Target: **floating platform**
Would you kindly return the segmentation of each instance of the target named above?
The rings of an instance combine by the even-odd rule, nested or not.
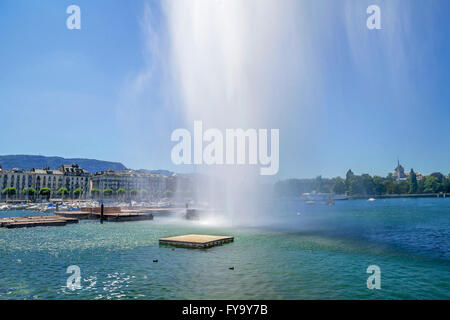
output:
[[[11,228],[26,228],[31,227],[52,226],[64,226],[68,224],[74,223],[78,223],[78,219],[61,217],[57,216],[29,216],[27,217],[12,217],[0,219],[0,227]]]
[[[137,221],[152,220],[153,220],[153,215],[151,214],[135,213],[125,213],[123,212],[119,214],[107,213],[109,214],[104,214],[104,218],[106,221],[113,222]],[[100,214],[97,214],[95,218],[100,219]]]
[[[169,245],[181,247],[194,248],[208,248],[226,243],[233,242],[235,237],[229,236],[202,235],[192,234],[187,235],[178,236],[159,239],[159,245]]]
[[[104,211],[103,215],[104,221],[119,222],[132,221],[153,220],[153,214],[147,211],[141,210],[123,209],[120,207],[104,207]],[[54,214],[58,216],[67,218],[84,219],[100,219],[101,215],[101,207],[85,207],[78,211],[55,211]]]
[[[171,207],[169,208],[123,208],[122,207],[121,212],[136,212],[152,214],[155,217],[168,217],[172,215],[185,210],[184,208],[179,208]]]
[[[57,211],[53,212],[56,216],[68,218],[81,219],[79,220],[85,219],[89,219],[89,215],[91,215],[87,212],[77,211]]]

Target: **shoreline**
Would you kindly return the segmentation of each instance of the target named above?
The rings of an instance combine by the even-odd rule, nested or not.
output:
[[[431,193],[429,194],[400,194],[378,195],[356,196],[350,196],[349,195],[348,200],[356,200],[372,198],[377,199],[401,198],[443,198],[450,197],[450,193]]]
[[[349,196],[345,199],[334,199],[334,201],[360,200],[364,200],[364,199],[368,200],[369,198],[380,199],[387,199],[394,198],[392,199],[401,198],[450,198],[450,193],[432,193],[428,194],[400,194],[378,195],[367,195]],[[295,200],[308,201],[302,198],[297,196],[298,197],[280,197],[276,200]],[[317,201],[325,201],[323,200],[314,200]]]
[[[450,197],[450,193],[430,193],[428,194],[396,194],[374,195],[365,195],[349,196],[345,199],[334,199],[335,201],[356,200],[373,198],[376,199],[399,198],[445,198]],[[99,201],[97,200],[84,199],[78,200],[71,199],[63,200],[58,200],[52,199],[48,202],[42,201],[43,200],[36,201],[20,199],[14,200],[8,199],[10,200],[0,200],[0,203],[6,204],[19,203],[26,203],[43,204],[57,202],[61,202],[64,204],[68,204],[76,202],[82,202]],[[280,197],[276,200],[305,200],[298,197]]]

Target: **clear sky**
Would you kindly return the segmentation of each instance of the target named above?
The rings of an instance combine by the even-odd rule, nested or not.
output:
[[[273,113],[275,122],[265,121],[268,126],[280,129],[280,169],[278,178],[344,175],[349,168],[358,173],[385,175],[394,169],[398,157],[405,168],[427,174],[436,171],[450,174],[450,24],[449,20],[450,2],[446,0],[358,1],[310,0],[277,10],[273,17],[261,15],[257,6],[248,6],[244,19],[239,20],[239,29],[253,41],[248,62],[259,70],[268,69],[264,86],[257,82],[256,92],[274,89],[268,111]],[[173,64],[182,60],[166,59],[174,43],[189,56],[190,46],[174,37],[179,26],[173,22],[174,18],[184,20],[183,14],[174,15],[175,8],[158,1],[55,0],[1,0],[0,8],[0,154],[37,154],[53,156],[94,158],[121,162],[129,168],[166,169],[180,171],[191,170],[174,166],[170,159],[170,134],[176,128],[190,126],[183,114],[183,97],[173,80],[178,78]],[[67,30],[66,25],[66,9],[71,3],[81,7],[81,30]],[[366,7],[377,3],[381,9],[381,30],[369,30],[366,26]],[[206,25],[208,43],[233,44],[233,29],[226,35]],[[254,27],[259,25],[251,18],[253,9],[259,12],[254,16],[263,17],[264,31]],[[270,63],[258,63],[259,51],[265,58],[274,56],[280,59],[269,59]],[[196,23],[195,8],[185,13]],[[284,42],[269,42],[279,35]],[[295,61],[297,51],[302,54],[301,61]],[[223,25],[233,27],[231,17]],[[214,68],[210,69],[211,78],[215,77]],[[195,74],[197,65],[188,70]],[[276,91],[282,96],[277,103]],[[301,67],[291,67],[292,61]],[[283,12],[290,15],[284,19]]]

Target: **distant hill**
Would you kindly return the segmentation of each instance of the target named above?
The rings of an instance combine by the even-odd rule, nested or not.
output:
[[[90,159],[77,158],[69,159],[58,157],[51,157],[31,155],[7,155],[1,156],[0,154],[0,164],[4,170],[12,169],[14,168],[25,169],[49,167],[53,170],[61,165],[77,164],[92,173],[100,171],[115,170],[113,171],[125,170],[126,168],[122,163]]]

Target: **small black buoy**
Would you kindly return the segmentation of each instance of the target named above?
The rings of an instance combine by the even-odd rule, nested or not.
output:
[[[153,262],[156,263],[159,261],[156,259],[154,259]]]
[[[229,267],[229,270],[234,270],[234,267]]]
[[[174,251],[176,249],[172,248],[171,251]]]

